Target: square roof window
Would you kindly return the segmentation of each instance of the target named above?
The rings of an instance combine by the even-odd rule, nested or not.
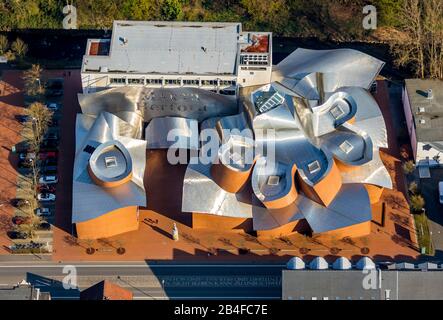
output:
[[[279,176],[273,175],[268,177],[267,184],[271,186],[277,186],[279,184],[280,178]]]
[[[115,156],[109,156],[111,157],[106,157],[104,158],[105,162],[105,164],[106,168],[110,168],[118,166],[117,165],[117,160]]]
[[[336,120],[342,117],[345,113],[342,108],[338,105],[335,105],[334,107],[329,110],[331,111],[329,111],[333,118]]]
[[[346,140],[341,144],[340,143],[340,148],[344,153],[349,154],[353,149],[354,148],[353,145]]]
[[[321,169],[319,161],[316,160],[308,164],[308,169],[311,174],[313,174],[317,172]]]

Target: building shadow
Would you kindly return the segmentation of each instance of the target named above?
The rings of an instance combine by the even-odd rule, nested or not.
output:
[[[65,289],[62,282],[36,274],[27,272],[26,275],[26,281],[31,284],[36,288],[40,289],[41,292],[49,292],[51,295],[51,299],[57,300],[62,299],[66,299],[73,300],[79,299],[80,295],[80,291],[78,288],[72,289]]]
[[[248,299],[248,297],[275,297],[275,299],[281,299],[281,271],[285,266],[280,262],[274,262],[275,266],[267,267],[259,267],[253,260],[254,253],[250,253],[248,259],[252,267],[244,267],[245,262],[237,261],[238,256],[226,251],[219,252],[217,256],[210,256],[209,258],[204,250],[196,250],[196,254],[190,254],[178,249],[174,249],[173,260],[157,261],[145,260],[145,262],[157,279],[157,284],[159,295],[163,295],[171,299],[189,298],[196,299],[214,299],[213,297],[232,299]],[[180,264],[185,260],[191,261],[196,256],[202,256],[201,260],[195,262],[195,264],[188,267],[184,267]],[[285,256],[284,258],[285,262],[291,257]],[[159,264],[163,265],[160,268],[155,266]],[[234,263],[231,258],[237,259]],[[209,268],[207,264],[213,264]],[[237,263],[239,267],[235,266]]]

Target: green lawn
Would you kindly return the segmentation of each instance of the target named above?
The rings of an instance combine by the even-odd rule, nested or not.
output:
[[[415,225],[416,227],[420,249],[420,251],[422,247],[426,248],[426,254],[429,255],[434,255],[434,249],[432,243],[427,217],[425,213],[421,213],[423,214],[414,214]]]

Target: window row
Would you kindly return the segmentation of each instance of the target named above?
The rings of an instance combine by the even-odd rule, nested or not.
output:
[[[153,84],[162,85],[164,80],[164,85],[181,85],[181,79],[150,79],[146,78],[146,85]],[[128,78],[127,81],[128,84],[143,85],[145,84],[145,79],[141,78]],[[191,85],[200,86],[200,79],[183,79],[183,85]],[[236,86],[236,80],[219,80],[219,86],[225,87],[228,86]],[[110,84],[126,84],[126,78],[110,78]],[[217,86],[217,80],[201,80],[201,85],[206,86]]]

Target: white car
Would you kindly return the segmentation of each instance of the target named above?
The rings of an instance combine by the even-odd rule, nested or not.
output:
[[[37,197],[38,201],[44,202],[55,201],[56,197],[54,194],[50,193],[39,193]]]
[[[45,175],[41,177],[40,176],[39,183],[42,184],[54,184],[58,182],[58,180],[56,176],[52,175]]]
[[[51,212],[49,208],[41,207],[43,208],[37,208],[36,212],[37,216],[45,217],[50,216],[51,216]]]
[[[57,111],[59,109],[59,105],[56,103],[49,103],[47,106],[48,109],[52,111]]]
[[[438,186],[439,190],[439,201],[442,205],[443,203],[443,181],[440,181]]]

